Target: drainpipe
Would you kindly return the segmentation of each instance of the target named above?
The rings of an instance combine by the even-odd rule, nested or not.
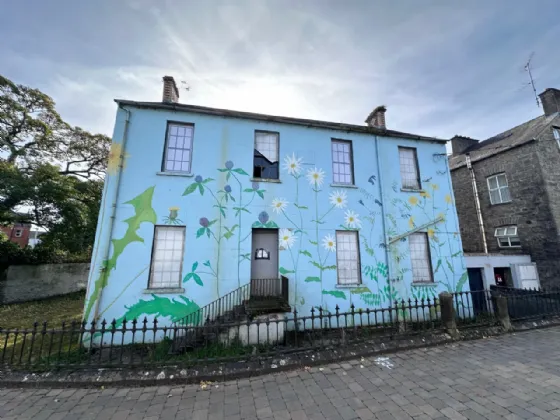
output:
[[[466,157],[466,161],[467,167],[470,173],[473,191],[475,201],[475,205],[478,219],[479,227],[482,237],[484,253],[488,255],[488,249],[487,242],[485,234],[484,223],[481,211],[479,196],[477,187],[475,174],[471,162],[470,156],[467,152]]]
[[[107,261],[109,258],[111,244],[115,223],[118,199],[119,199],[120,185],[120,179],[124,163],[124,158],[128,136],[128,131],[131,112],[119,104],[119,108],[126,112],[126,117],[124,125],[121,152],[119,159],[118,169],[115,175],[116,186],[114,192],[111,202],[110,218],[109,223],[109,233],[107,237],[107,244],[105,254],[102,261]],[[96,320],[99,314],[99,309],[103,291],[103,287],[99,292],[95,303],[93,315],[93,320]],[[109,272],[104,274],[109,275]]]
[[[383,186],[382,173],[380,165],[380,159],[378,141],[378,136],[374,136],[375,138],[375,150],[377,163],[378,173],[378,185],[380,200],[382,203],[381,209],[382,221],[383,235],[385,243],[385,252],[388,270],[387,270],[389,290],[390,295],[392,296],[392,281],[391,283],[392,275],[391,264],[389,247],[391,246],[387,235],[385,215],[385,203],[383,199]]]

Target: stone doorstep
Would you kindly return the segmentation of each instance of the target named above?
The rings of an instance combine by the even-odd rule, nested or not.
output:
[[[275,357],[264,358],[203,366],[195,368],[184,368],[178,365],[152,366],[141,368],[75,369],[71,371],[62,369],[39,373],[5,370],[0,372],[0,387],[28,388],[39,387],[68,388],[98,388],[102,386],[120,387],[147,386],[174,384],[180,385],[231,380],[257,376],[277,372],[309,368],[336,362],[345,361],[411,349],[431,347],[444,345],[457,341],[467,341],[505,334],[500,327],[470,327],[459,330],[460,340],[453,340],[451,336],[442,331],[435,331],[429,334],[404,334],[376,342],[366,342],[358,343],[343,349],[310,350],[285,354]],[[530,320],[514,324],[513,332],[522,332],[534,329],[551,327],[560,325],[560,319]]]

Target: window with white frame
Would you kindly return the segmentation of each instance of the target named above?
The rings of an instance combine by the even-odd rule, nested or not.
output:
[[[169,122],[167,128],[167,134],[165,154],[164,158],[163,171],[170,172],[181,172],[190,173],[191,169],[193,142],[194,125],[188,124],[173,123]]]
[[[421,188],[418,165],[417,152],[415,148],[399,147],[399,157],[402,188],[407,189],[413,189],[417,190]]]
[[[521,246],[520,240],[518,235],[517,226],[507,226],[503,227],[496,228],[495,233],[495,237],[497,238],[498,244],[500,248],[516,248]]]
[[[339,285],[352,285],[361,283],[361,274],[358,239],[358,232],[354,231],[336,231],[336,250],[338,282]]]
[[[424,232],[418,232],[410,235],[409,238],[409,243],[411,263],[412,268],[413,282],[418,283],[433,283],[433,278],[431,260],[429,246],[428,234]]]
[[[487,182],[489,191],[491,204],[498,204],[510,202],[511,198],[506,175],[503,173],[494,175],[487,178]]]
[[[556,140],[560,148],[560,128],[556,127],[553,127],[553,133],[554,137]]]
[[[255,136],[253,172],[253,177],[265,179],[279,179],[279,133],[275,132],[255,131]]]
[[[17,238],[23,237],[22,236],[23,232],[22,229],[15,229],[15,235],[13,235]]]
[[[157,226],[156,225],[150,274],[149,288],[176,288],[180,286],[181,282],[181,272],[184,253],[185,227],[177,226]]]
[[[354,182],[353,166],[352,145],[350,141],[332,139],[331,143],[333,171],[333,182],[336,184],[345,184],[352,185]]]

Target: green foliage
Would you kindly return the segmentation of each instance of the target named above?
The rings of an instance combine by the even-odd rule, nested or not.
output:
[[[273,221],[268,221],[268,222],[264,224],[259,221],[257,221],[252,224],[253,229],[254,228],[273,228],[277,229],[278,227],[278,225]]]
[[[336,298],[342,299],[346,300],[346,294],[342,291],[338,290],[334,290],[326,291],[328,290],[323,290],[322,293],[324,295],[330,295]]]
[[[312,254],[309,251],[305,250],[300,250],[299,253],[307,256],[310,258],[312,258]]]
[[[462,291],[464,286],[468,279],[468,273],[466,270],[460,278],[456,285],[455,292],[457,292],[457,293]]]
[[[369,306],[378,306],[380,305],[382,300],[382,296],[380,294],[368,293],[364,293],[360,295],[360,298]]]
[[[280,266],[279,271],[282,275],[290,274],[291,273],[295,273],[295,271],[286,269],[287,268],[281,267]]]
[[[352,294],[356,294],[371,293],[371,291],[368,287],[364,286],[360,286],[353,289],[352,289],[350,293]]]
[[[319,282],[322,280],[318,277],[314,276],[307,276],[304,281],[307,282]]]

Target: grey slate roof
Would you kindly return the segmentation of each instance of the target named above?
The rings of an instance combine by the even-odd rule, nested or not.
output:
[[[189,112],[194,113],[255,120],[305,126],[309,127],[331,129],[346,132],[355,132],[383,136],[444,143],[448,140],[385,129],[358,125],[317,120],[278,116],[247,112],[185,104],[161,102],[141,102],[126,100],[115,99],[115,102],[120,105],[126,105],[141,108]]]
[[[560,126],[560,114],[556,113],[548,116],[542,115],[536,118],[478,143],[470,147],[462,154],[450,157],[449,162],[449,166],[451,170],[459,168],[466,165],[465,154],[469,152],[472,162],[478,161],[505,151],[539,139],[542,132],[552,125]]]

